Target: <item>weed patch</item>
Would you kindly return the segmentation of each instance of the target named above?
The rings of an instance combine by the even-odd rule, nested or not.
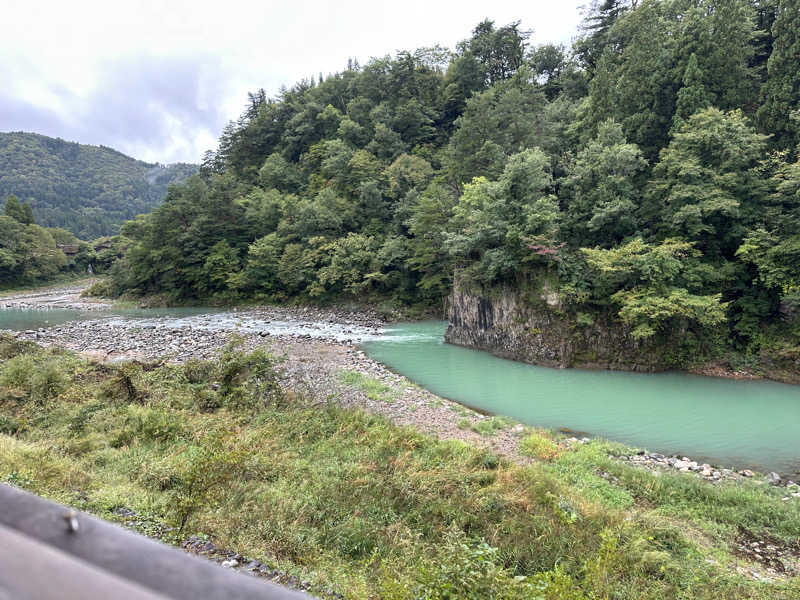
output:
[[[218,361],[184,366],[131,366],[125,373],[136,393],[129,394],[117,368],[99,369],[72,356],[29,347],[0,363],[1,387],[22,397],[0,402],[0,480],[118,521],[122,510],[145,516],[141,530],[179,544],[189,533],[202,532],[218,544],[314,582],[315,589],[332,589],[348,598],[384,598],[392,600],[473,598],[571,600],[665,598],[796,599],[800,594],[797,579],[765,584],[746,580],[730,568],[739,558],[730,553],[745,530],[789,547],[800,537],[800,510],[765,487],[714,485],[677,475],[656,476],[609,458],[619,447],[596,441],[562,452],[544,431],[523,437],[522,449],[539,460],[528,466],[512,464],[489,451],[455,441],[441,441],[370,414],[317,403],[279,389],[276,359],[265,353],[244,354],[233,344]],[[360,373],[342,372],[339,381],[363,391],[373,400],[390,401],[391,388]],[[48,365],[54,375],[37,384],[23,366]],[[496,417],[479,420],[488,436],[511,424]]]

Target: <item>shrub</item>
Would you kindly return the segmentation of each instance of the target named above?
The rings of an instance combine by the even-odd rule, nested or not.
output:
[[[198,384],[207,382],[210,376],[213,372],[213,363],[197,359],[189,359],[183,366],[183,373],[187,381],[192,384]]]
[[[226,447],[225,440],[221,434],[212,434],[201,440],[200,445],[190,445],[177,455],[170,457],[171,503],[174,520],[181,533],[193,514],[201,508],[215,502],[215,494],[225,491],[230,482],[240,480],[244,474],[244,466],[246,455],[245,450]]]
[[[101,279],[95,282],[81,293],[81,297],[87,297],[110,298],[120,295],[116,293],[111,279]]]
[[[140,364],[131,361],[122,363],[114,367],[114,376],[107,380],[102,390],[102,395],[106,400],[117,401],[121,401],[127,403],[142,403],[148,395],[143,386],[139,386],[137,382],[142,372],[142,368]]]
[[[513,422],[513,420],[506,417],[498,416],[482,419],[472,425],[471,429],[480,435],[489,437],[495,435],[496,432],[501,431],[510,426]]]
[[[0,333],[0,360],[5,360],[36,349],[38,347],[32,342],[17,340],[13,335],[5,333]]]
[[[523,453],[531,457],[542,460],[551,460],[557,457],[561,451],[558,445],[550,438],[539,432],[534,432],[523,438],[520,443],[520,448]]]
[[[117,447],[128,445],[136,440],[143,442],[167,442],[176,440],[184,435],[185,431],[184,419],[182,414],[166,408],[160,408],[129,406],[121,429],[117,431],[112,444]]]
[[[217,378],[220,383],[219,392],[225,405],[235,409],[250,409],[260,406],[277,404],[285,397],[279,383],[279,374],[276,368],[277,360],[269,353],[261,349],[246,353],[241,350],[242,339],[235,335],[224,348],[217,362]]]
[[[64,391],[68,382],[68,378],[64,370],[64,366],[55,358],[42,361],[31,354],[20,354],[6,361],[0,370],[0,386],[23,391],[23,398],[41,403],[56,397]]]
[[[0,415],[0,434],[13,435],[17,433],[20,430],[21,426],[19,421],[11,417]]]
[[[424,598],[428,600],[585,600],[585,597],[576,583],[558,569],[538,574],[534,577],[516,576],[502,565],[499,550],[483,542],[469,539],[460,531],[452,529],[446,533],[443,545],[435,556],[420,557],[414,582],[401,582],[396,574],[392,578],[388,573],[384,573],[383,597],[388,599],[413,598]]]

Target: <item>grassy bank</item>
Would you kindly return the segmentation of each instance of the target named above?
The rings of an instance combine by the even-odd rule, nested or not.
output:
[[[115,521],[122,507],[144,516],[142,529],[176,543],[196,533],[210,536],[216,543],[311,580],[317,591],[332,589],[348,598],[538,598],[556,599],[653,598],[798,598],[800,581],[783,577],[764,584],[737,574],[735,550],[744,535],[788,548],[800,539],[800,510],[796,502],[783,502],[778,491],[754,484],[712,486],[689,476],[651,473],[619,463],[608,457],[620,448],[597,441],[568,451],[557,448],[543,431],[524,439],[523,448],[537,460],[530,465],[518,465],[458,442],[443,442],[374,416],[280,390],[275,375],[276,361],[266,353],[243,354],[230,347],[218,361],[181,366],[127,364],[113,367],[92,364],[72,354],[22,344],[0,337],[0,479]]]

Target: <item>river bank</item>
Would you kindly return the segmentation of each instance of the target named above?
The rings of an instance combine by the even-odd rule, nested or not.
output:
[[[244,350],[266,349],[281,358],[279,381],[286,394],[306,398],[317,406],[333,405],[387,417],[394,425],[407,426],[445,441],[460,441],[521,466],[536,466],[561,477],[575,468],[566,466],[575,461],[588,461],[576,478],[594,488],[608,486],[607,494],[627,496],[629,487],[641,485],[632,473],[646,471],[653,487],[660,480],[670,488],[686,477],[698,481],[698,485],[720,488],[722,495],[732,494],[729,482],[743,487],[742,494],[752,497],[753,482],[761,482],[765,496],[779,495],[784,505],[800,506],[800,490],[790,482],[773,480],[754,473],[743,473],[694,462],[683,456],[668,457],[587,438],[538,430],[503,418],[484,415],[427,391],[367,356],[357,345],[365,340],[380,337],[386,324],[378,314],[331,309],[266,307],[181,317],[128,318],[119,316],[106,316],[52,327],[13,333],[17,340],[73,349],[98,364],[112,366],[132,361],[136,364],[163,365],[213,359],[233,334],[240,336]],[[777,542],[768,536],[747,534],[736,537],[734,552],[744,563],[729,567],[739,574],[758,581],[778,581],[799,571],[798,552],[785,542]],[[63,290],[52,290],[50,295],[34,295],[31,299],[66,296]],[[225,543],[227,547],[240,548],[237,543]]]
[[[694,597],[712,597],[722,589],[732,598],[792,598],[799,559],[793,544],[800,526],[796,502],[782,501],[776,488],[746,479],[734,485],[723,479],[713,486],[667,462],[659,475],[620,459],[625,450],[618,445],[537,430],[473,412],[428,393],[382,367],[350,344],[311,339],[271,340],[251,333],[244,342],[286,357],[275,372],[283,392],[273,402],[254,395],[261,383],[238,392],[220,385],[231,368],[247,373],[246,356],[199,363],[170,361],[88,362],[73,355],[0,340],[6,360],[0,362],[0,388],[4,395],[0,441],[0,478],[221,560],[230,568],[258,569],[267,577],[298,583],[325,597],[384,597],[386,581],[419,581],[415,566],[426,556],[445,566],[472,548],[470,539],[448,537],[454,528],[524,560],[512,575],[528,575],[560,565],[574,576],[569,589],[603,592],[611,576],[620,598],[637,598],[646,587],[657,597],[677,597],[687,573],[700,573],[702,584],[691,587]],[[592,564],[611,555],[615,562],[602,578],[582,578]],[[621,546],[612,550],[601,543],[610,534]],[[764,583],[764,594],[751,592]]]
[[[184,316],[129,317],[109,314],[45,328],[15,332],[17,339],[72,350],[100,363],[143,362],[185,362],[191,360],[207,360],[215,358],[233,335],[239,336],[246,351],[266,348],[282,358],[283,384],[286,389],[300,389],[316,399],[336,398],[343,407],[358,407],[387,417],[399,425],[409,425],[443,439],[453,439],[484,447],[523,464],[532,460],[521,449],[521,440],[537,430],[503,417],[492,417],[431,393],[379,362],[368,357],[358,346],[366,341],[378,339],[387,323],[378,312],[334,308],[269,306],[246,308]],[[678,453],[669,456],[620,446],[617,458],[635,466],[659,473],[665,470],[691,474],[710,482],[756,480],[785,487],[787,500],[796,500],[800,494],[795,482],[776,473],[761,475],[747,469],[736,470],[695,460]],[[78,310],[107,311],[111,304],[97,300],[87,301],[81,296],[82,286],[71,285],[32,290],[0,299],[0,308],[68,308]],[[556,434],[552,436],[558,446],[565,449],[589,439]]]
[[[97,280],[84,278],[67,284],[57,284],[40,287],[36,287],[15,291],[15,290],[0,292],[0,309],[34,309],[38,310],[57,309],[63,309],[85,311],[102,311],[112,308],[112,302],[99,299],[82,297],[83,292]]]
[[[450,324],[445,334],[447,343],[488,352],[502,358],[550,368],[602,370],[653,373],[677,371],[711,377],[741,380],[768,380],[800,386],[800,352],[793,341],[764,338],[764,346],[757,356],[742,356],[732,348],[722,347],[709,351],[698,341],[697,347],[684,346],[685,341],[694,337],[679,328],[662,330],[645,339],[635,338],[631,327],[621,322],[613,312],[587,313],[571,313],[558,294],[546,287],[535,294],[527,295],[514,288],[480,289],[456,284],[447,299],[445,314]],[[797,315],[788,309],[783,316],[785,329],[790,330]]]

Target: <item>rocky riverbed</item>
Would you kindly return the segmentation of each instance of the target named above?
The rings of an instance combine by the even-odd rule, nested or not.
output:
[[[266,348],[282,359],[282,385],[319,402],[335,402],[346,407],[360,408],[387,417],[397,424],[411,426],[444,439],[457,439],[473,445],[481,446],[517,462],[531,462],[520,450],[520,441],[530,430],[520,424],[493,428],[490,436],[478,433],[480,422],[491,418],[427,391],[367,356],[359,347],[360,343],[380,336],[385,323],[377,313],[332,309],[277,307],[261,307],[181,317],[170,316],[139,318],[107,315],[48,328],[14,332],[17,338],[36,342],[42,345],[65,347],[102,362],[114,362],[127,360],[184,362],[190,359],[207,359],[215,357],[234,334],[238,335],[245,349]],[[747,470],[735,471],[694,461],[689,458],[640,451],[617,459],[655,473],[678,472],[700,477],[713,484],[725,481],[755,480],[782,488],[785,501],[800,501],[800,486],[775,474],[764,477]],[[37,298],[78,297],[80,291],[66,289],[37,295],[33,293],[0,300],[0,305],[31,308],[53,306],[49,300],[39,306]],[[766,565],[768,575],[775,576],[764,556],[756,540],[742,546],[743,556]],[[564,435],[556,442],[564,449],[589,442],[589,438]],[[362,377],[373,384],[369,386],[357,384]],[[599,476],[614,480],[612,475],[600,472]]]
[[[655,474],[667,471],[687,473],[693,473],[712,483],[728,480],[740,481],[752,480],[778,487],[785,488],[784,500],[800,499],[800,485],[794,481],[782,478],[778,473],[769,473],[765,478],[748,469],[736,470],[708,465],[707,463],[699,463],[687,457],[681,457],[674,455],[669,457],[659,453],[649,453],[645,451],[640,451],[636,454],[624,455],[619,458],[633,465],[647,468]]]
[[[8,295],[0,295],[0,309],[67,309],[85,311],[96,311],[107,310],[111,308],[111,304],[100,300],[81,297],[82,292],[95,280],[82,280],[81,282],[66,286],[56,286],[36,289],[24,292],[13,293]]]
[[[13,332],[18,339],[33,341],[41,345],[63,347],[83,354],[93,360],[112,363],[130,360],[184,362],[191,359],[209,359],[216,356],[233,335],[239,336],[246,351],[264,347],[282,358],[283,385],[320,401],[335,401],[344,406],[361,408],[387,417],[400,425],[411,425],[442,438],[460,439],[473,444],[485,446],[499,454],[528,461],[518,453],[519,440],[525,428],[509,428],[486,437],[462,425],[464,419],[477,423],[489,417],[432,394],[366,356],[358,347],[359,343],[379,337],[386,322],[376,312],[306,307],[257,307],[186,316],[132,317],[97,314],[97,318],[75,321],[52,327]],[[80,290],[56,288],[40,294],[29,293],[3,300],[11,307],[42,308],[52,306],[51,298],[79,297]],[[347,374],[357,373],[386,388],[380,395],[372,395],[347,382]]]
[[[379,338],[386,323],[377,312],[313,307],[256,307],[182,316],[130,317],[110,314],[106,302],[85,302],[80,295],[82,286],[48,288],[0,298],[0,308],[68,308],[84,310],[87,304],[106,311],[91,319],[70,322],[59,326],[15,332],[16,337],[46,346],[65,347],[102,362],[116,362],[128,360],[185,362],[190,359],[209,359],[214,357],[235,334],[240,338],[246,350],[265,347],[283,358],[284,385],[320,400],[334,400],[345,406],[358,407],[386,416],[396,423],[413,426],[443,438],[458,439],[486,447],[500,454],[522,462],[529,461],[519,451],[519,441],[528,429],[520,425],[495,428],[491,435],[482,435],[472,428],[489,417],[432,394],[366,356],[358,347],[362,342]],[[713,482],[754,479],[786,488],[786,500],[800,500],[800,486],[773,473],[765,479],[747,470],[736,471],[699,462],[683,456],[642,452],[618,457],[625,462],[658,473],[669,471],[689,473]],[[377,382],[386,389],[380,394],[368,393],[347,381],[347,373],[357,373]],[[564,448],[589,440],[563,436],[559,443]]]

